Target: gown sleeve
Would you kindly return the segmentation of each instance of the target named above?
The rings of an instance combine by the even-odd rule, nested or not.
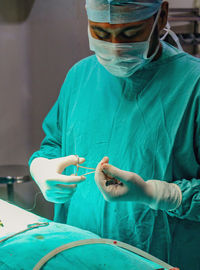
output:
[[[44,120],[42,127],[45,134],[45,137],[42,142],[41,145],[40,149],[34,153],[33,154],[29,160],[29,166],[34,159],[38,157],[42,157],[50,159],[61,157],[62,134],[63,117],[66,117],[67,109],[67,103],[70,87],[70,72],[69,72],[61,89],[59,96],[57,100],[49,112]]]
[[[200,220],[200,104],[199,99],[196,108],[196,112],[194,132],[193,140],[194,150],[196,158],[196,161],[199,166],[198,174],[197,178],[187,179],[182,179],[172,182],[178,185],[182,192],[182,202],[180,206],[176,209],[172,211],[168,211],[169,216],[174,216],[182,219],[186,219],[199,222]]]
[[[172,211],[168,211],[169,216],[174,216],[182,219],[186,219],[196,221],[200,221],[200,179],[196,179],[194,178],[190,180],[183,179],[179,180],[178,180],[174,182],[173,183],[177,184],[180,188],[182,192],[182,200],[181,204],[177,209]]]

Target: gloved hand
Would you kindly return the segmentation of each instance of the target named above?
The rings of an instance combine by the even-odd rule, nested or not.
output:
[[[95,176],[95,180],[97,185],[104,196],[105,200],[110,201],[132,201],[146,204],[150,207],[154,209],[173,210],[179,207],[181,203],[182,198],[182,194],[180,188],[175,184],[171,184],[164,181],[154,180],[150,180],[145,182],[140,176],[134,173],[126,171],[123,171],[113,166],[108,164],[109,160],[108,157],[104,157],[104,158],[98,165],[96,169]]]
[[[39,187],[47,201],[57,203],[64,203],[70,199],[76,189],[76,185],[82,182],[86,179],[84,176],[77,176],[73,175],[69,176],[63,175],[61,174],[66,167],[73,165],[81,164],[86,160],[83,158],[79,158],[74,155],[53,159],[49,159],[40,157],[33,160],[30,167],[30,171],[33,178]]]

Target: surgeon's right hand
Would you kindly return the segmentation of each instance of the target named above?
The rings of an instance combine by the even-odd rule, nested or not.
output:
[[[77,176],[73,175],[67,176],[62,174],[63,171],[67,166],[81,164],[86,160],[83,158],[79,158],[74,155],[69,156],[53,159],[49,159],[40,157],[33,160],[30,166],[30,171],[31,175],[39,187],[45,199],[50,202],[57,203],[64,203],[68,201],[71,197],[75,191],[77,185],[87,179],[83,176]]]

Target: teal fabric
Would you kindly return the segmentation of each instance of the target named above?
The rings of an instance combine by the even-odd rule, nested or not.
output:
[[[56,248],[69,243],[76,241],[88,239],[98,239],[99,237],[93,233],[70,226],[49,221],[49,226],[31,230],[7,240],[6,242],[0,243],[1,256],[0,257],[0,270],[15,270],[17,269],[28,270],[33,269],[33,268],[44,256]],[[151,270],[160,269],[161,266],[142,257],[133,253],[113,245],[103,244],[93,244],[91,245],[85,245],[64,251],[49,260],[42,269],[47,270],[57,269],[62,270],[66,269],[77,270],[105,269],[110,270],[123,269],[132,270],[134,265],[134,270]]]
[[[86,0],[86,7],[88,19],[95,22],[107,22],[112,24],[134,22],[144,20],[154,15],[158,10],[162,4],[162,0],[125,0],[127,1],[121,0]]]
[[[30,270],[46,255],[55,249],[67,244],[72,244],[76,241],[91,239],[95,242],[99,237],[99,236],[88,231],[77,228],[64,224],[56,223],[36,215],[0,199],[1,219],[4,225],[4,226],[0,228],[0,241],[12,235],[12,237],[1,243],[0,244],[0,270],[14,270],[18,269],[23,270]],[[119,248],[117,241],[110,240],[112,244],[98,243],[87,245],[85,244],[79,247],[77,244],[71,249],[62,252],[48,261],[42,269],[49,270],[56,269],[60,270],[64,269],[77,270],[106,269],[108,270],[123,269],[132,270],[134,265],[134,270],[153,270],[160,268],[162,267],[154,262],[144,258],[134,252],[128,251],[127,249]],[[13,236],[15,234],[23,231],[32,224],[36,224],[46,223],[44,227],[35,228]]]
[[[61,90],[60,96],[45,120],[43,126],[46,136],[39,151],[32,155],[30,162],[37,157],[53,158],[75,154],[86,158],[85,166],[95,167],[104,155],[108,156],[112,165],[139,174],[144,180],[157,179],[177,184],[181,189],[183,197],[181,206],[174,211],[167,212],[152,210],[148,206],[137,203],[127,202],[106,202],[95,184],[94,175],[88,176],[86,181],[78,186],[70,202],[63,205],[55,205],[55,220],[93,232],[104,238],[114,238],[137,247],[163,260],[184,270],[189,269],[200,270],[200,254],[198,248],[200,244],[200,147],[199,137],[200,131],[200,109],[199,105],[200,87],[200,60],[163,43],[163,53],[160,59],[152,63],[129,78],[125,79],[115,77],[107,72],[98,62],[95,56],[88,57],[75,65],[69,72]],[[73,168],[69,167],[64,173],[74,173]]]

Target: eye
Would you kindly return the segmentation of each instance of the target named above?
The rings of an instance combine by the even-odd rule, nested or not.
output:
[[[110,34],[107,32],[101,29],[95,28],[93,30],[96,36],[100,39],[105,39],[109,38]]]
[[[137,31],[133,30],[129,29],[131,30],[127,30],[122,33],[123,36],[127,38],[132,38],[136,36],[137,35]]]
[[[105,39],[109,37],[109,34],[108,33],[100,32],[101,31],[97,32],[95,31],[96,36],[102,39]]]
[[[136,27],[132,27],[125,29],[123,29],[125,30],[121,32],[121,35],[125,38],[130,39],[134,38],[139,35],[142,34],[145,28],[144,29],[144,24],[143,24],[141,25],[140,25]]]

